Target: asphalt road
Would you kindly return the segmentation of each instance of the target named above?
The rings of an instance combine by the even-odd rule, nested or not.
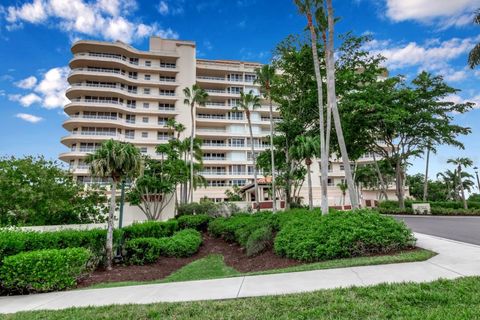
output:
[[[405,221],[405,222],[413,231],[426,234],[474,244],[480,245],[480,217],[454,217],[434,216],[430,217],[420,216],[395,216],[396,219]]]

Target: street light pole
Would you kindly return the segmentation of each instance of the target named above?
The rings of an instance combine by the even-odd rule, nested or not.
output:
[[[477,187],[480,193],[480,181],[478,171],[479,168],[477,167],[475,167],[473,168],[476,175],[477,183]]]

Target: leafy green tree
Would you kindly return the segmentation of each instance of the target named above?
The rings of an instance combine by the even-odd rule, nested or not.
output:
[[[459,188],[461,193],[461,197],[464,207],[464,209],[468,209],[468,204],[466,200],[465,193],[465,188],[464,184],[462,180],[463,176],[462,177],[463,168],[471,167],[473,165],[473,161],[471,159],[464,157],[459,157],[461,158],[450,159],[446,162],[452,164],[453,164],[457,167],[456,170],[456,176]],[[472,177],[471,174],[470,177]]]
[[[104,221],[108,210],[104,193],[99,190],[84,190],[83,186],[77,184],[68,172],[60,168],[59,164],[53,161],[49,161],[41,157],[28,156],[23,158],[7,157],[0,159],[0,226],[16,226],[31,225],[35,226],[86,223],[96,223]]]
[[[133,187],[128,194],[128,198],[131,203],[138,206],[145,215],[148,220],[159,220],[165,208],[172,200],[176,193],[178,185],[188,180],[189,176],[189,165],[181,157],[181,151],[178,141],[170,140],[168,144],[162,144],[157,147],[157,151],[163,155],[161,160],[146,159],[145,166],[143,175],[136,179]]]
[[[196,125],[195,120],[195,116],[196,106],[205,106],[208,99],[208,93],[202,88],[195,83],[191,88],[184,88],[183,92],[185,96],[184,104],[190,106],[191,116],[191,120],[192,126],[190,140],[190,177],[189,196],[190,202],[193,202],[194,178],[194,147],[195,129]]]
[[[480,43],[478,43],[474,47],[469,54],[468,61],[469,66],[473,69],[480,64]],[[473,21],[475,24],[480,25],[480,9],[477,9]]]
[[[133,179],[142,173],[143,167],[143,161],[139,149],[132,144],[116,141],[111,139],[102,143],[101,147],[92,154],[88,154],[85,161],[90,167],[90,171],[93,176],[111,178],[111,193],[109,213],[107,223],[106,254],[107,259],[106,264],[107,270],[111,270],[113,257],[113,239],[114,217],[116,205],[116,188],[117,184],[126,179]]]
[[[243,197],[241,193],[240,187],[236,185],[235,184],[232,188],[232,190],[228,189],[225,192],[226,197],[227,195],[227,200],[230,201],[242,201],[243,199]]]
[[[275,153],[273,147],[274,126],[273,113],[273,105],[271,91],[272,83],[275,82],[276,76],[276,71],[274,67],[267,64],[256,70],[256,78],[255,82],[260,84],[265,99],[268,99],[269,103],[270,129],[270,146],[271,144],[270,152],[271,160],[272,194],[273,204],[272,211],[275,212],[277,211],[276,197],[276,184],[275,177],[276,173],[275,166]]]
[[[257,173],[257,169],[255,149],[252,129],[251,118],[251,110],[255,110],[255,109],[260,107],[260,98],[251,91],[245,94],[244,92],[240,92],[240,101],[238,105],[233,108],[233,110],[240,110],[245,113],[248,125],[250,138],[250,144],[252,157],[252,161],[254,173],[255,199],[257,212],[260,210],[258,188]]]
[[[290,152],[294,158],[298,159],[305,162],[307,169],[307,177],[309,200],[309,208],[313,210],[313,194],[311,174],[311,170],[312,158],[319,154],[320,148],[320,143],[319,139],[311,136],[298,136],[294,144],[291,148]]]
[[[469,103],[458,104],[447,100],[448,96],[459,91],[445,84],[441,76],[433,76],[426,72],[421,72],[412,82],[410,86],[406,84],[404,79],[400,77],[394,77],[381,81],[377,81],[366,84],[362,90],[351,92],[342,99],[343,113],[351,116],[343,118],[345,125],[359,137],[359,143],[368,146],[368,149],[379,154],[395,168],[396,193],[399,200],[400,207],[404,209],[404,190],[405,168],[410,158],[416,156],[420,156],[429,145],[449,144],[463,149],[462,143],[457,140],[458,136],[470,133],[470,128],[463,127],[453,123],[453,113],[466,113],[473,105]]]

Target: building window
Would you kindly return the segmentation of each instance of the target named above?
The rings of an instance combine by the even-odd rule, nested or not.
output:
[[[147,147],[142,147],[141,146],[140,151],[142,154],[146,154],[147,152]]]
[[[147,61],[149,60],[145,61],[145,66],[151,66],[151,61]]]
[[[245,82],[254,82],[256,79],[256,75],[252,74],[245,74]]]
[[[148,132],[142,132],[142,138],[148,138]]]
[[[150,94],[150,88],[144,88],[143,91],[144,94]]]
[[[147,74],[145,76],[144,74],[144,79],[147,80],[151,80],[151,75]]]
[[[149,118],[147,117],[143,117],[142,120],[143,123],[148,123],[149,122]]]
[[[125,130],[125,138],[128,139],[134,139],[135,135],[135,131],[133,130]]]
[[[334,179],[332,178],[328,178],[327,183],[328,186],[331,187],[335,186]]]
[[[143,104],[143,108],[148,109],[149,107],[149,103],[148,102],[144,102]]]

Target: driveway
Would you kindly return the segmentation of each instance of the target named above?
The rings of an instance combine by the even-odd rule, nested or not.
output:
[[[398,215],[394,217],[399,220],[403,220],[413,231],[425,234],[437,236],[450,239],[473,244],[480,245],[480,217],[457,217],[435,216],[412,216]]]

